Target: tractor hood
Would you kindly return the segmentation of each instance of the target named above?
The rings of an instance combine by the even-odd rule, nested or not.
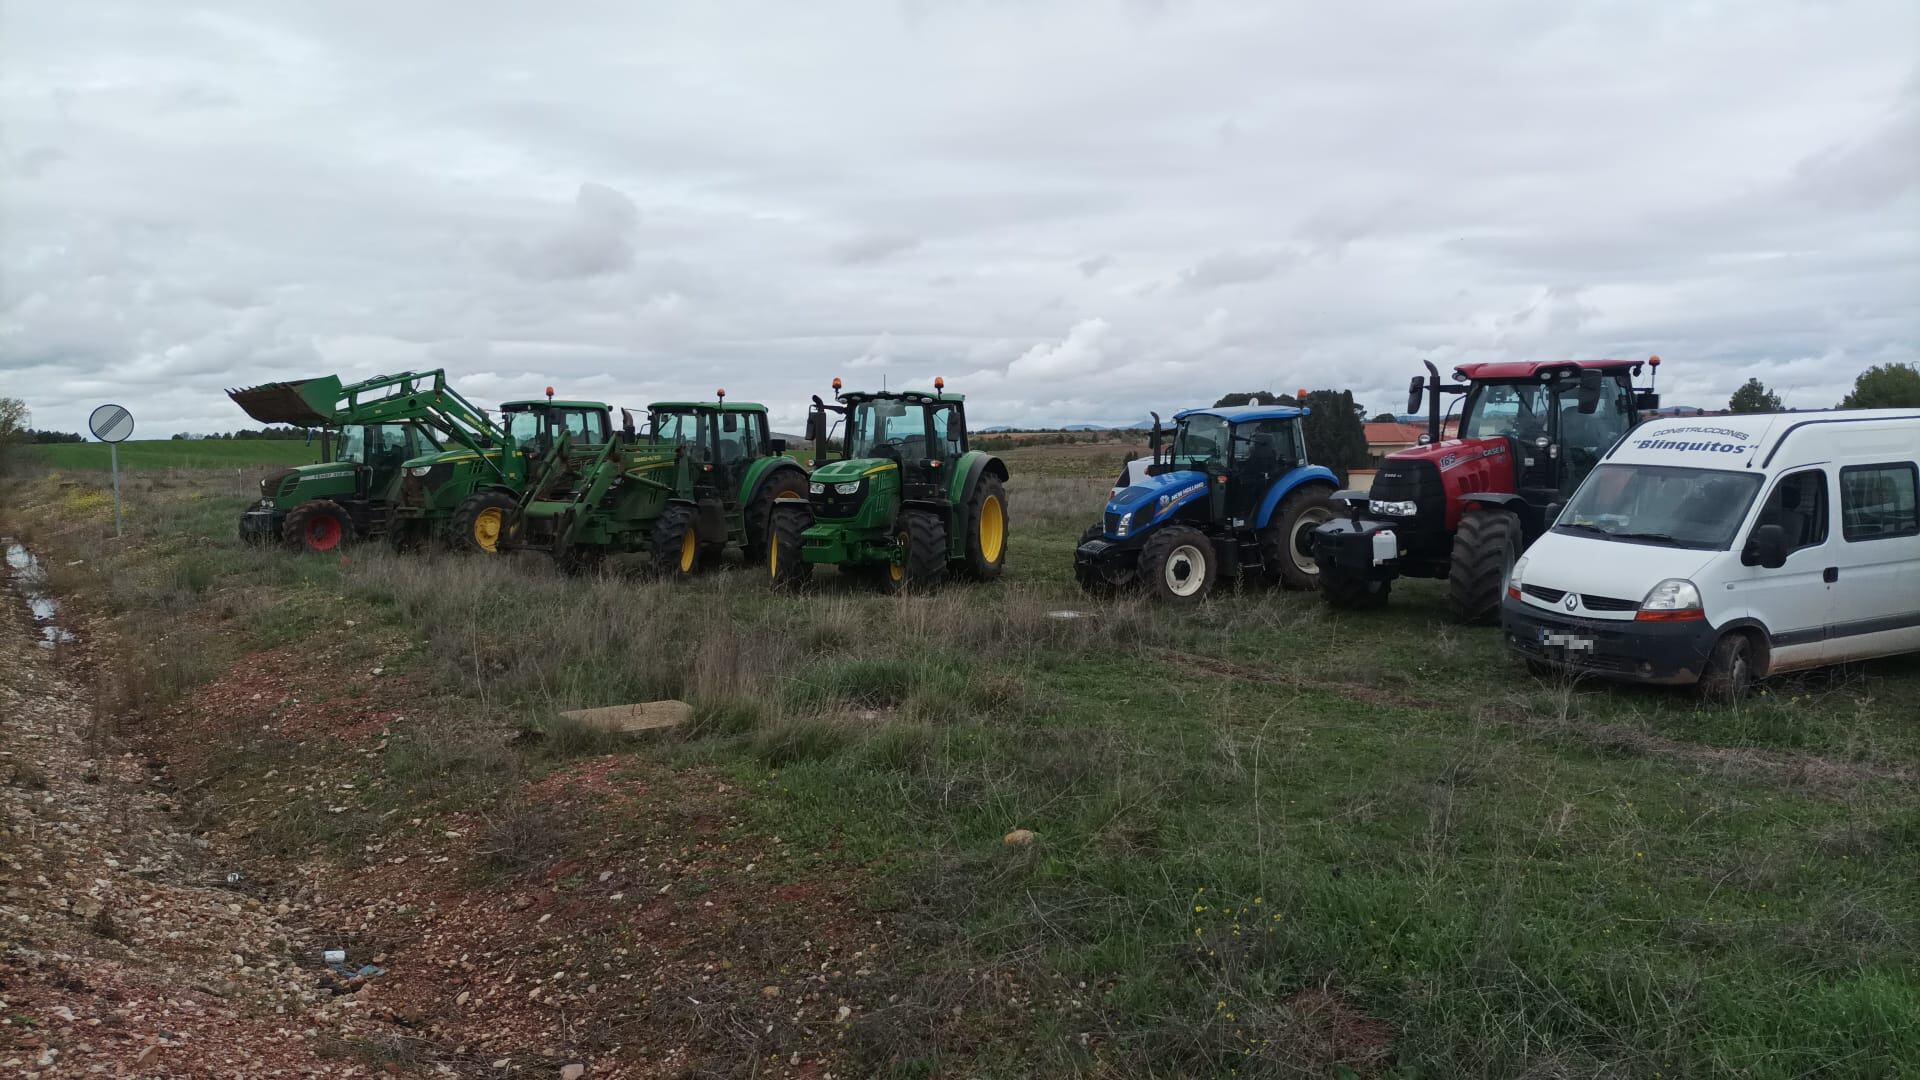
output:
[[[1113,494],[1106,505],[1106,514],[1112,517],[1131,515],[1130,525],[1136,529],[1145,524],[1163,519],[1187,503],[1205,496],[1209,482],[1206,472],[1181,470],[1143,478]]]
[[[309,379],[269,383],[249,388],[228,390],[229,397],[254,419],[269,424],[285,424],[303,427],[324,426],[331,422],[341,396],[342,384],[337,376],[324,376]]]
[[[402,467],[409,470],[430,467],[441,464],[447,464],[484,459],[498,460],[503,451],[500,447],[492,447],[480,452],[464,448],[455,448],[431,453],[412,458],[404,462]]]
[[[898,463],[888,458],[860,458],[830,463],[816,468],[810,476],[814,483],[841,483],[855,481],[898,468]]]

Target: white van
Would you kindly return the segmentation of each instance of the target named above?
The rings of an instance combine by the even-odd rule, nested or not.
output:
[[[1712,696],[1737,696],[1760,676],[1920,649],[1920,409],[1884,409],[1709,417],[1663,418],[1645,422],[1621,437],[1580,485],[1552,526],[1515,562],[1503,602],[1502,621],[1509,649],[1535,670],[1554,669],[1656,683],[1698,683]]]

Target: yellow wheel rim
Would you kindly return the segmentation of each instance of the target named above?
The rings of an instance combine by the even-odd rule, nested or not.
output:
[[[770,576],[777,579],[779,574],[779,564],[780,556],[778,539],[774,538],[769,544],[769,568]]]
[[[694,568],[697,556],[697,536],[694,529],[688,528],[683,534],[680,556],[680,572],[691,572]]]
[[[473,526],[473,541],[482,550],[489,553],[497,552],[504,519],[503,511],[496,507],[490,507],[481,511],[475,516]]]
[[[979,524],[979,545],[982,556],[989,564],[999,561],[1005,540],[1006,530],[1005,511],[998,496],[989,496],[982,505]]]
[[[906,575],[905,557],[910,541],[907,531],[901,531],[896,538],[901,550],[901,561],[889,564],[888,572],[891,580],[896,583],[903,581]]]

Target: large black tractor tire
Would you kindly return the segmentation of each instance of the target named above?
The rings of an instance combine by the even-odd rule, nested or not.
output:
[[[941,516],[932,511],[906,507],[896,521],[896,537],[904,549],[905,557],[903,563],[889,564],[880,579],[889,592],[925,591],[933,589],[943,583],[947,568],[947,542],[945,526]]]
[[[703,567],[696,507],[685,504],[670,504],[656,521],[650,537],[650,560],[654,569],[661,577],[673,579],[689,578],[698,574]]]
[[[1295,489],[1283,499],[1258,537],[1263,561],[1270,579],[1289,589],[1304,590],[1317,588],[1321,572],[1312,554],[1312,535],[1317,526],[1334,519],[1337,513],[1335,505],[1328,497],[1332,490],[1318,484]]]
[[[1472,508],[1463,511],[1453,545],[1448,594],[1449,609],[1454,619],[1462,624],[1483,625],[1497,622],[1504,590],[1513,566],[1526,544],[1520,518],[1508,510]]]
[[[1735,630],[1721,637],[1709,656],[1696,689],[1701,699],[1713,703],[1733,703],[1744,697],[1757,677],[1753,638],[1744,632]]]
[[[811,578],[813,565],[805,561],[802,555],[804,544],[803,534],[812,524],[812,511],[804,505],[776,504],[770,508],[769,536],[764,563],[770,585],[776,589],[795,589]]]
[[[282,544],[298,552],[323,553],[337,550],[355,539],[355,528],[347,511],[331,500],[312,500],[294,508],[283,521],[281,533]]]
[[[797,469],[782,468],[764,482],[744,509],[743,513],[745,532],[743,550],[747,563],[751,565],[764,561],[767,557],[775,504],[782,496],[806,498],[808,478]]]
[[[1332,571],[1323,571],[1320,576],[1319,587],[1323,598],[1329,606],[1344,610],[1375,610],[1387,606],[1392,582]]]
[[[390,521],[384,538],[390,551],[399,554],[406,554],[419,552],[425,548],[427,536],[423,526],[416,521]]]
[[[518,537],[518,502],[504,491],[484,490],[470,495],[457,507],[447,526],[446,537],[452,549],[459,552],[487,555],[499,554]]]
[[[1076,557],[1074,567],[1075,577],[1084,592],[1091,596],[1102,597],[1109,596],[1116,592],[1120,583],[1099,572],[1097,568],[1083,564]],[[1104,527],[1095,523],[1084,530],[1076,544],[1076,548],[1090,541],[1104,538]]]
[[[1155,598],[1168,603],[1189,605],[1203,602],[1211,591],[1218,573],[1217,558],[1211,541],[1200,531],[1189,526],[1175,525],[1161,529],[1147,540],[1140,553],[1139,575]]]
[[[952,565],[957,574],[973,581],[984,582],[999,578],[1004,568],[1010,536],[1010,521],[1004,487],[997,476],[982,475],[964,510],[961,526],[965,531],[965,554]]]

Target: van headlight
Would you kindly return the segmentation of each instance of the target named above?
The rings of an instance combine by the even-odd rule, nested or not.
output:
[[[813,495],[823,495],[826,491],[826,484],[822,482],[809,482],[809,493]]]
[[[1669,578],[1658,583],[1648,592],[1635,616],[1637,621],[1690,621],[1705,619],[1700,593],[1693,583],[1685,579]]]
[[[1370,510],[1382,516],[1399,517],[1411,517],[1417,513],[1417,504],[1410,499],[1400,501],[1372,501],[1368,504]]]
[[[1521,556],[1515,562],[1511,570],[1508,580],[1512,586],[1517,587],[1523,584],[1523,574],[1528,562],[1526,556]]]
[[[1129,511],[1121,515],[1115,524],[1114,535],[1123,539],[1129,535],[1133,516],[1133,512]]]
[[[834,492],[840,495],[854,495],[860,490],[861,482],[856,480],[850,482],[838,483],[834,485]]]

